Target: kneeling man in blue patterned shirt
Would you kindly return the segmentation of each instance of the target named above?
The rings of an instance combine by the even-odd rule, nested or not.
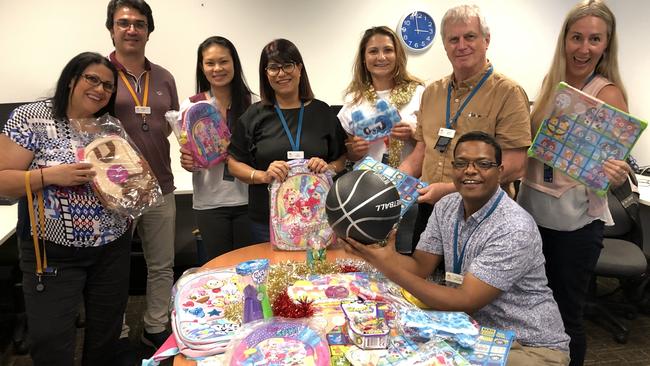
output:
[[[428,223],[412,256],[401,255],[395,251],[394,232],[389,238],[387,246],[363,245],[350,238],[343,239],[347,251],[364,259],[392,280],[433,309],[445,311],[463,311],[474,317],[483,326],[516,331],[516,340],[509,354],[508,365],[569,365],[568,348],[569,338],[565,333],[557,305],[547,284],[541,238],[533,218],[506,194],[500,187],[501,149],[494,138],[482,132],[470,132],[459,138],[454,150],[454,158],[449,169],[453,169],[453,179],[457,192],[448,195],[437,202]],[[426,280],[444,260],[446,285],[440,285]]]

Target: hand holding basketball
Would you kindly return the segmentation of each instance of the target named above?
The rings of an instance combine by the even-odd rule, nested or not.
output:
[[[191,152],[183,147],[180,147],[180,161],[181,167],[190,172],[192,172],[195,170],[194,165],[194,160],[191,154]]]
[[[359,257],[363,259],[374,267],[378,269],[384,264],[391,263],[397,254],[395,247],[395,242],[396,230],[392,230],[388,237],[386,246],[374,245],[365,245],[351,238],[339,238],[339,240],[344,246],[344,250],[348,253]]]

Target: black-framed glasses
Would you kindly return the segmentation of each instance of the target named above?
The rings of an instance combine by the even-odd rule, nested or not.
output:
[[[94,87],[95,87],[101,84],[103,89],[104,90],[109,93],[111,93],[115,90],[115,86],[112,82],[104,81],[103,81],[98,77],[94,75],[90,74],[82,74],[83,79],[90,85]]]
[[[296,66],[296,62],[289,62],[291,63],[277,64],[269,64],[265,69],[268,75],[271,76],[277,76],[281,70],[286,74],[293,72]]]
[[[116,25],[122,30],[127,30],[131,28],[132,25],[136,31],[142,31],[146,30],[148,25],[145,21],[139,20],[132,22],[125,19],[120,19],[116,21],[115,22],[115,26]]]
[[[486,171],[494,167],[498,167],[499,165],[498,163],[487,160],[478,160],[474,161],[460,160],[455,160],[451,162],[453,169],[463,170],[467,169],[470,164],[476,169],[483,170],[481,171]]]

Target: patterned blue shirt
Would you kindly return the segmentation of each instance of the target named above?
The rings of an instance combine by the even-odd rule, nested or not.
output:
[[[70,187],[62,187],[54,185],[47,186],[44,191],[45,211],[45,239],[61,245],[80,247],[100,246],[112,242],[126,232],[130,223],[129,219],[105,209],[89,184]],[[57,120],[53,118],[50,101],[41,101],[19,107],[11,115],[2,132],[20,146],[34,153],[34,158],[28,169],[36,169],[76,162],[74,142],[81,139],[70,127],[68,120]],[[37,211],[37,203],[35,199],[34,205]]]
[[[436,205],[417,246],[418,250],[444,256],[445,268],[449,271],[453,268],[454,230],[458,222],[458,254],[467,242],[460,272],[464,275],[470,273],[481,281],[502,291],[498,297],[472,315],[483,326],[515,331],[518,342],[525,346],[542,347],[568,351],[569,337],[565,334],[563,325],[557,305],[547,284],[541,238],[535,223],[530,215],[505,194],[497,204],[498,197],[504,192],[499,188],[487,203],[465,221],[462,198],[459,193],[453,193],[442,198]],[[488,214],[495,204],[494,211]]]

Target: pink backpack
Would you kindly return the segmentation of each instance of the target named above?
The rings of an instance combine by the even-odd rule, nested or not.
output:
[[[214,105],[207,101],[200,101],[193,104],[183,112],[182,133],[187,140],[181,144],[186,148],[191,151],[196,166],[200,168],[207,168],[215,165],[225,160],[227,156],[227,148],[230,141],[231,134],[225,120]]]
[[[310,241],[315,241],[323,247],[336,242],[336,236],[329,226],[325,211],[325,200],[332,183],[330,172],[317,174],[310,171],[307,166],[307,159],[289,161],[290,171],[286,180],[282,183],[275,181],[270,185],[270,240],[275,249],[292,251],[299,250],[306,250]]]

